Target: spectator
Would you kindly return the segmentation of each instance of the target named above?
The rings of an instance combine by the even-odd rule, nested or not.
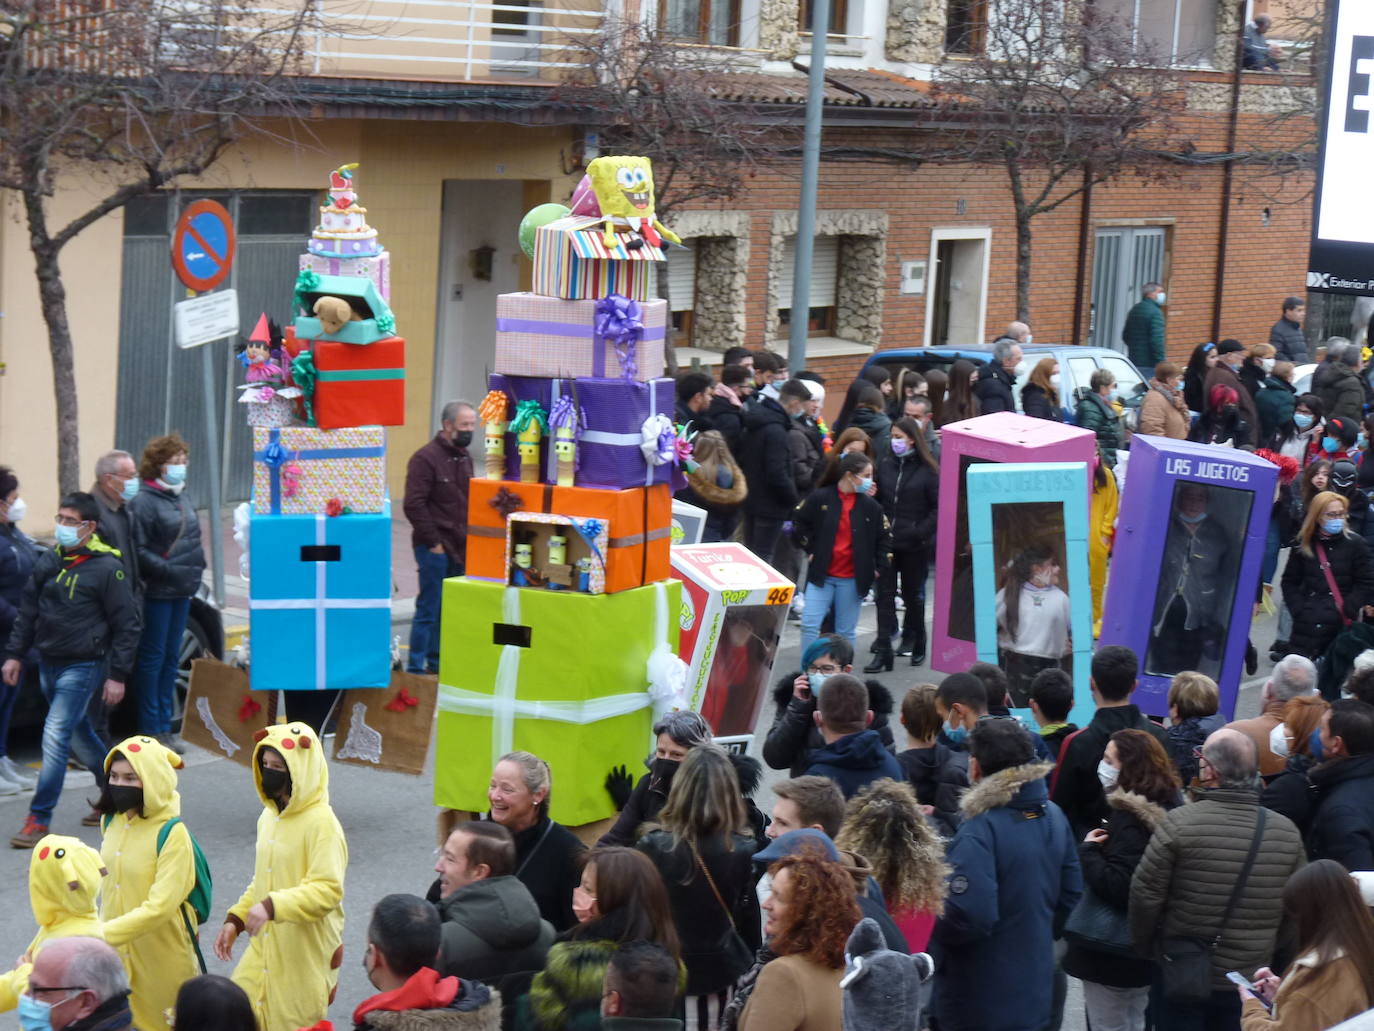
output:
[[[1332,463],[1328,489],[1344,497],[1348,503],[1348,525],[1351,532],[1366,539],[1368,544],[1371,534],[1371,513],[1368,495],[1357,483],[1358,475],[1355,461],[1350,459],[1342,459]]]
[[[1195,442],[1249,450],[1254,450],[1255,427],[1247,421],[1235,389],[1219,384],[1212,387],[1208,393],[1207,406],[1188,437]]]
[[[924,374],[914,369],[903,367],[898,372],[895,378],[890,402],[888,406],[888,413],[893,422],[907,414],[906,403],[918,397],[928,397],[928,384]]]
[[[1142,857],[1152,834],[1167,812],[1181,804],[1180,782],[1176,770],[1159,742],[1143,730],[1123,730],[1111,735],[1099,772],[1110,811],[1105,826],[1090,830],[1078,848],[1085,890],[1125,921],[1127,917],[1132,876]],[[1150,986],[1154,974],[1152,961],[1099,949],[1070,933],[1063,965],[1066,973],[1083,981],[1085,1007],[1090,1027],[1101,1030],[1143,1031]]]
[[[145,735],[125,740],[109,753],[103,768],[107,777],[96,806],[103,816],[102,862],[109,872],[101,892],[102,938],[119,952],[132,987],[131,1003],[136,1027],[157,1028],[165,1024],[164,1013],[175,1004],[178,985],[199,973],[198,947],[194,933],[196,917],[187,900],[196,882],[194,842],[181,818],[176,770],[185,765],[176,753]]]
[[[1288,644],[1292,651],[1315,661],[1321,658],[1343,627],[1359,616],[1364,606],[1374,601],[1374,569],[1365,540],[1351,533],[1347,526],[1348,501],[1339,494],[1325,490],[1313,498],[1288,559],[1281,583],[1284,600],[1292,615],[1293,624]]]
[[[183,982],[177,991],[173,1025],[204,1031],[258,1031],[257,1023],[249,1000],[243,989],[228,978],[216,975],[200,975]]]
[[[1020,344],[1014,340],[1004,337],[994,342],[992,349],[992,359],[981,368],[974,391],[979,403],[980,415],[1016,411],[1013,391],[1017,366],[1021,362],[1023,354]]]
[[[558,931],[565,931],[576,924],[571,895],[578,882],[578,870],[585,847],[573,832],[549,819],[548,812],[551,789],[551,772],[546,762],[528,752],[516,751],[502,756],[493,771],[488,794],[490,819],[505,826],[514,838],[516,850],[516,876],[528,888],[538,904],[540,915]]]
[[[1280,979],[1266,965],[1252,975],[1260,996],[1272,1005],[1272,1014],[1250,992],[1238,988],[1242,1005],[1240,1026],[1243,1031],[1318,1031],[1366,1011],[1374,1001],[1374,921],[1352,878],[1336,863],[1320,859],[1296,873],[1283,888],[1283,910],[1294,931],[1298,955]]]
[[[1343,687],[1344,694],[1374,705],[1374,653],[1368,650],[1357,656]]]
[[[1319,454],[1323,425],[1323,410],[1320,399],[1314,394],[1309,393],[1295,396],[1294,408],[1289,421],[1279,426],[1270,445],[1272,449],[1304,466]]]
[[[1032,735],[1013,720],[995,719],[979,722],[969,739],[971,788],[961,800],[963,820],[947,853],[952,872],[944,913],[935,927],[933,952],[941,977],[936,981],[933,1009],[941,1031],[1008,1031],[1051,1026],[1055,975],[1054,938],[1081,895],[1081,874],[1070,828],[1059,808],[1049,802],[1045,778],[1052,766],[1036,762]],[[996,990],[990,992],[987,971],[998,971]]]
[[[1020,321],[1012,321],[1007,326],[1002,337],[1013,340],[1022,345],[1029,346],[1033,341],[1031,330],[1027,323]]]
[[[1291,423],[1297,405],[1297,394],[1292,382],[1295,366],[1289,361],[1275,361],[1263,380],[1262,387],[1255,396],[1256,409],[1260,420],[1259,429],[1260,433],[1259,440],[1266,447],[1270,447]]]
[[[848,799],[868,784],[884,778],[906,779],[902,769],[884,745],[877,731],[872,729],[873,711],[867,708],[868,692],[863,683],[851,675],[839,674],[829,679],[821,693],[814,718],[826,742],[825,746],[814,754],[806,774],[826,776],[834,780]]]
[[[711,403],[714,382],[710,375],[697,372],[689,372],[678,377],[676,381],[676,400],[674,420],[679,426],[691,425],[699,432],[712,429],[707,411]]]
[[[1154,375],[1140,406],[1137,431],[1142,434],[1161,436],[1173,439],[1186,439],[1190,426],[1190,416],[1181,388],[1182,372],[1178,366],[1168,361],[1162,361],[1154,367]]]
[[[1152,734],[1168,752],[1169,740],[1164,729],[1146,718],[1130,700],[1136,686],[1137,657],[1128,647],[1110,645],[1101,648],[1092,656],[1090,689],[1097,709],[1090,723],[1063,747],[1052,796],[1068,818],[1078,839],[1099,825],[1110,814],[1098,776],[1098,769],[1111,736],[1119,730],[1138,729]]]
[[[1316,798],[1313,816],[1305,834],[1308,853],[1312,859],[1333,859],[1351,871],[1374,870],[1374,706],[1356,699],[1342,699],[1332,703],[1320,724],[1320,742],[1323,761],[1311,769],[1309,776]]]
[[[439,874],[438,898],[433,900],[442,923],[436,967],[441,974],[494,983],[513,973],[542,970],[555,933],[550,923],[541,918],[537,904],[529,890],[515,875],[516,855],[513,837],[505,827],[492,821],[472,821],[458,825],[448,836],[434,870]]]
[[[683,1027],[683,1022],[675,1018],[678,978],[677,963],[667,949],[654,942],[637,941],[621,943],[612,955],[607,967],[601,1004],[601,1028],[605,1031],[674,1031]]]
[[[861,429],[852,426],[840,432],[834,441],[816,480],[815,487],[833,486],[839,481],[841,474],[838,467],[840,459],[851,453],[860,453],[876,463],[875,453],[868,435]]]
[[[1191,354],[1184,373],[1183,391],[1186,404],[1192,413],[1201,413],[1204,406],[1204,386],[1207,377],[1218,361],[1218,354],[1216,345],[1210,341],[1196,346]]]
[[[1217,684],[1209,677],[1193,671],[1177,673],[1172,679],[1167,697],[1170,725],[1166,732],[1169,746],[1168,751],[1183,785],[1191,785],[1198,773],[1198,761],[1195,755],[1210,734],[1225,725],[1225,717],[1219,713],[1220,699]]]
[[[860,429],[870,438],[875,456],[887,454],[891,422],[885,412],[886,401],[883,392],[869,379],[861,377],[851,384],[840,412],[835,421],[834,430],[841,432],[853,428]]]
[[[1345,461],[1357,462],[1358,458],[1356,448],[1359,432],[1359,421],[1352,419],[1327,415],[1320,443],[1321,452],[1324,457],[1332,462]]]
[[[967,359],[959,358],[951,364],[948,375],[947,391],[942,404],[938,406],[937,427],[941,429],[950,424],[965,421],[981,414],[978,399],[975,395],[975,388],[980,376],[979,366]]]
[[[778,401],[779,393],[779,385],[786,380],[784,360],[774,353],[765,349],[756,349],[754,353],[753,372],[753,381],[754,391],[750,398],[746,400],[746,409],[766,398]]]
[[[1234,437],[1234,447],[1253,451],[1257,446],[1258,441],[1255,435],[1258,431],[1259,421],[1253,398],[1240,378],[1239,371],[1246,358],[1245,346],[1232,338],[1220,342],[1217,348],[1218,360],[1208,373],[1203,385],[1202,400],[1209,408],[1217,408],[1215,388],[1219,386],[1229,387],[1237,395],[1233,403],[1238,406],[1238,418],[1250,435]]]
[[[412,528],[412,544],[417,566],[419,588],[409,642],[407,672],[438,674],[443,579],[464,575],[465,563],[469,483],[474,471],[469,451],[478,416],[470,401],[457,400],[446,403],[441,413],[441,428],[434,438],[413,454],[407,466],[403,511]]]
[[[181,496],[185,486],[189,448],[178,434],[154,438],[145,449],[140,462],[141,492],[127,504],[142,580],[142,623],[134,679],[139,712],[138,723],[141,733],[155,737],[160,743],[181,755],[186,750],[171,734],[177,678],[191,599],[199,590],[206,565],[197,514],[187,499]]]
[[[19,495],[19,481],[11,468],[0,465],[0,641],[8,641],[17,618],[24,588],[30,578],[38,556],[38,546],[18,527],[28,508]],[[0,796],[14,795],[33,788],[37,781],[37,776],[7,755],[7,742],[11,715],[20,692],[20,682],[12,684],[0,679]],[[30,664],[35,660],[31,654],[25,657]]]
[[[927,448],[938,462],[940,454],[940,443],[933,412],[933,403],[928,396],[920,395],[906,401],[904,405],[905,417],[913,419],[921,429]]]
[[[221,962],[230,962],[234,941],[245,929],[252,939],[234,972],[234,979],[248,994],[262,1031],[286,1031],[311,1025],[324,1017],[338,982],[337,954],[342,942],[344,878],[348,855],[343,831],[329,803],[328,763],[318,736],[305,724],[287,723],[271,727],[258,738],[252,757],[253,780],[264,807],[257,824],[258,842],[253,878],[237,902],[230,909],[213,946]]]
[[[1253,398],[1264,385],[1265,377],[1276,367],[1275,348],[1267,343],[1256,343],[1249,346],[1246,357],[1237,374]]]
[[[1358,372],[1362,360],[1361,348],[1346,341],[1335,344],[1329,344],[1328,361],[1317,371],[1326,373],[1319,378],[1314,372],[1313,391],[1321,400],[1328,420],[1334,417],[1346,418],[1358,426],[1364,413],[1364,391]]]
[[[740,457],[749,492],[744,501],[746,545],[765,563],[770,562],[784,522],[790,517],[800,498],[788,460],[788,432],[791,421],[802,412],[811,394],[803,381],[789,380],[781,386],[778,399],[764,398],[747,412],[745,418],[746,437]]]
[[[441,940],[441,922],[433,906],[415,895],[391,894],[383,897],[373,909],[362,964],[369,983],[379,992],[353,1009],[353,1028],[386,1031],[423,1021],[425,1026],[444,1027],[451,1026],[495,1031],[499,1026],[499,1005],[486,984],[453,976],[442,977],[434,967]]]
[[[851,799],[835,845],[851,851],[869,860],[889,912],[904,936],[911,954],[926,951],[936,919],[942,911],[947,870],[944,860],[944,847],[939,837],[927,823],[919,807],[915,793],[907,783],[883,780],[871,784]]]
[[[1078,427],[1094,432],[1102,458],[1110,468],[1115,468],[1117,460],[1117,451],[1124,446],[1125,436],[1119,412],[1115,406],[1116,382],[1115,376],[1107,368],[1098,368],[1091,375],[1088,388],[1079,388],[1075,420]]]
[[[740,346],[732,346],[725,351],[722,358],[724,368],[737,365],[752,372],[754,360],[754,351],[748,348]]]
[[[721,434],[732,454],[738,455],[744,432],[744,402],[752,392],[751,367],[727,364],[721,370],[720,382],[714,386],[706,414],[710,427]]]
[[[595,1031],[600,1028],[600,1011],[605,975],[612,955],[624,942],[649,941],[662,945],[675,960],[680,960],[679,940],[663,880],[649,858],[634,849],[611,847],[592,850],[584,867],[572,903],[578,923],[560,935],[550,951],[545,968],[533,978],[529,992],[514,1003],[515,1031]],[[685,983],[685,970],[679,961],[679,987]]]
[[[762,968],[738,1022],[739,1031],[831,1031],[840,1027],[842,1019],[842,997],[840,981],[844,968],[844,951],[848,936],[862,917],[853,895],[851,880],[840,865],[808,852],[779,859],[769,868],[773,890],[765,904],[764,932],[776,957]]]
[[[131,517],[127,505],[139,494],[141,487],[138,469],[132,456],[127,451],[113,450],[102,454],[95,465],[95,480],[89,492],[96,503],[98,514],[96,531],[102,541],[117,553],[136,599],[141,604],[142,579],[138,563],[138,556]]]
[[[848,674],[852,671],[853,647],[848,640],[833,634],[816,638],[802,653],[802,671],[781,676],[774,689],[775,715],[763,746],[763,759],[772,769],[788,769],[790,777],[799,777],[810,764],[813,753],[824,747],[825,742],[815,721],[816,703],[822,684],[837,674]],[[894,707],[889,690],[876,680],[867,680],[868,708],[874,712],[879,734],[886,748],[893,748],[893,736],[886,722]]]
[[[1300,831],[1305,833],[1310,825],[1315,793],[1309,775],[1312,768],[1325,757],[1319,731],[1330,704],[1318,695],[1311,694],[1292,698],[1284,709],[1282,722],[1270,738],[1270,747],[1278,755],[1285,758],[1285,769],[1262,790],[1261,804],[1291,820]]]
[[[925,590],[930,556],[934,547],[939,504],[939,466],[927,447],[921,427],[913,419],[903,418],[893,426],[889,454],[878,462],[876,475],[879,501],[892,532],[892,561],[880,571],[877,586],[878,629],[874,659],[865,670],[867,674],[893,668],[893,640],[898,631],[896,607],[899,580],[904,605],[901,636],[894,655],[910,657],[910,666],[920,666],[926,659]]]
[[[938,688],[932,684],[918,684],[909,689],[901,703],[900,722],[906,730],[908,749],[896,755],[921,806],[929,807],[930,817],[943,835],[952,836],[958,822],[958,799],[963,788],[967,785],[966,754],[956,752],[939,739],[943,722],[937,703]],[[958,779],[951,782],[941,776],[952,763],[959,767]]]
[[[741,798],[740,786],[729,758],[721,748],[708,742],[688,751],[655,828],[640,839],[637,848],[651,859],[664,880],[687,971],[686,1008],[688,1030],[714,1028],[731,997],[732,986],[749,967],[761,942],[758,904],[754,894],[752,859],[756,847]]]
[[[1142,289],[1142,298],[1127,313],[1121,336],[1130,360],[1138,369],[1148,369],[1165,360],[1166,327],[1163,307],[1166,301],[1166,295],[1160,283],[1147,283]]]
[[[712,740],[711,726],[699,713],[688,710],[674,710],[664,714],[654,725],[655,750],[649,764],[649,772],[643,775],[624,799],[617,798],[611,783],[617,779],[615,770],[607,779],[607,786],[619,810],[617,821],[597,842],[598,846],[618,845],[628,847],[634,846],[641,836],[640,829],[644,824],[656,821],[666,801],[676,773],[690,750]]]
[[[1160,955],[1170,955],[1170,940],[1210,941],[1211,994],[1207,1002],[1177,1001],[1162,991],[1155,1024],[1169,1028],[1235,1028],[1241,1007],[1226,972],[1255,970],[1272,957],[1282,916],[1281,892],[1287,879],[1305,864],[1300,834],[1288,819],[1259,807],[1257,796],[1258,770],[1255,748],[1247,736],[1224,728],[1211,735],[1203,747],[1198,800],[1168,813],[1156,828],[1131,881],[1129,917],[1135,948],[1141,955],[1154,955],[1157,940],[1163,940]]]
[[[1243,34],[1243,69],[1252,70],[1279,71],[1279,65],[1274,48],[1264,38],[1270,27],[1271,21],[1269,14],[1256,14],[1253,20],[1245,26]],[[1283,321],[1288,321],[1289,302],[1296,302],[1296,321],[1300,321],[1303,313],[1303,303],[1297,298],[1290,297],[1285,301]],[[1271,333],[1271,338],[1277,331],[1277,326]]]
[[[39,679],[48,707],[42,737],[44,762],[23,828],[10,841],[12,848],[30,848],[45,834],[61,793],[70,752],[91,771],[101,771],[107,748],[92,725],[87,710],[91,698],[100,690],[107,705],[119,704],[135,660],[140,619],[127,574],[117,552],[104,543],[95,531],[100,509],[90,494],[77,492],[64,497],[57,513],[56,550],[39,555],[23,593],[0,675],[10,688],[18,685],[31,648],[39,654]],[[98,785],[104,779],[96,772]]]
[[[1250,719],[1231,722],[1226,726],[1244,734],[1252,740],[1257,750],[1260,775],[1268,780],[1283,772],[1286,765],[1286,755],[1281,755],[1270,747],[1276,730],[1283,725],[1285,708],[1293,698],[1314,694],[1317,689],[1317,671],[1312,662],[1301,655],[1290,654],[1283,657],[1274,667],[1261,692],[1261,713]]]
[[[707,514],[703,536],[703,544],[731,539],[738,521],[740,508],[747,494],[747,486],[743,473],[719,432],[709,429],[697,435],[693,442],[695,469],[686,472],[688,487],[678,495],[683,500],[705,510]]]
[[[803,652],[816,637],[833,604],[836,633],[854,644],[861,603],[891,558],[889,529],[881,504],[870,495],[873,487],[873,463],[866,455],[843,455],[837,466],[841,479],[833,486],[818,487],[792,514],[793,534],[797,544],[809,556],[807,602],[801,618],[801,647]]]
[[[984,681],[971,672],[960,674],[956,673],[945,678],[937,689],[936,702],[937,710],[942,721],[941,735],[956,749],[966,750],[968,736],[979,720],[987,715],[989,710],[989,694]]]
[[[802,414],[789,429],[789,444],[799,496],[804,496],[814,484],[824,462],[824,444],[826,435],[822,429],[821,410],[825,395],[823,387],[809,380],[803,380],[811,396],[804,405]]]
[[[836,783],[830,778],[819,776],[803,776],[780,781],[773,785],[775,800],[773,815],[766,832],[770,842],[794,831],[805,830],[817,831],[832,839],[839,833],[844,818],[846,802]]]
[[[1058,422],[1063,422],[1063,413],[1060,390],[1061,384],[1059,362],[1051,356],[1040,360],[1035,366],[1021,392],[1023,415]]]
[[[134,1031],[128,1000],[129,983],[117,953],[103,941],[94,937],[69,937],[52,941],[35,956],[26,994],[19,999],[19,1023],[25,1029],[46,1028],[59,1031]]]
[[[1030,689],[1029,707],[1046,747],[1057,765],[1062,753],[1064,744],[1079,728],[1068,720],[1074,703],[1073,681],[1069,673],[1058,667],[1040,671],[1032,681]]]

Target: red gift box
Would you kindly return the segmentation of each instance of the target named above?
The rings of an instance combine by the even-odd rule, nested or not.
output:
[[[405,423],[405,342],[403,338],[389,337],[364,346],[323,340],[303,342],[295,345],[296,351],[307,342],[314,353],[316,380],[313,401],[315,424],[322,429],[337,429],[371,425],[398,426]]]

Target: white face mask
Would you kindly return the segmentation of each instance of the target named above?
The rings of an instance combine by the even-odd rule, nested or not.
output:
[[[1033,334],[1028,333],[1023,344],[1028,346],[1033,343]]]
[[[1116,786],[1119,778],[1119,769],[1111,765],[1104,757],[1098,764],[1097,775],[1104,791],[1109,791]]]
[[[1269,740],[1270,751],[1278,758],[1286,759],[1290,756],[1289,741],[1285,725],[1281,723],[1271,730]]]
[[[1056,373],[1050,376],[1049,381],[1052,388],[1059,389],[1061,382],[1061,377],[1059,373]]]
[[[27,509],[26,504],[22,498],[17,498],[9,504],[6,518],[11,524],[16,524],[22,521],[26,515]]]
[[[1163,305],[1166,303],[1166,294],[1163,290],[1156,292],[1155,299],[1158,304]]]
[[[1261,359],[1261,365],[1266,372],[1271,372],[1274,368],[1276,360],[1272,358]]]

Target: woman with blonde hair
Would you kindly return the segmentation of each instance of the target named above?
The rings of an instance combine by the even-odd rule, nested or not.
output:
[[[748,492],[746,479],[730,450],[722,434],[712,429],[696,434],[693,440],[693,458],[697,466],[686,473],[688,487],[680,493],[682,500],[701,508],[707,512],[703,542],[727,541],[732,535],[739,517],[739,509]]]
[[[1218,712],[1220,704],[1218,684],[1209,677],[1196,671],[1183,671],[1173,676],[1167,696],[1170,720],[1167,732],[1171,756],[1182,782],[1186,786],[1192,783],[1199,771],[1194,753],[1212,732],[1222,728],[1227,722],[1226,717]]]
[[[1057,359],[1047,356],[1036,364],[1021,392],[1022,410],[1026,416],[1059,422],[1064,422],[1059,390],[1060,382],[1060,371]]]
[[[752,860],[755,846],[735,769],[727,753],[717,745],[705,742],[687,751],[673,779],[666,803],[659,815],[659,826],[642,837],[636,847],[650,859],[663,877],[687,972],[686,1029],[716,1029],[738,978],[749,969],[761,940],[760,916],[753,887]]]
[[[1348,500],[1340,494],[1324,490],[1312,499],[1297,537],[1297,547],[1292,548],[1281,581],[1283,597],[1293,619],[1289,641],[1291,651],[1316,661],[1322,657],[1336,636],[1374,600],[1374,569],[1365,540],[1351,532],[1348,526]]]
[[[861,855],[870,862],[890,915],[903,934],[912,953],[925,952],[936,920],[941,914],[949,869],[945,863],[943,842],[924,817],[911,785],[887,779],[871,784],[847,803],[845,819],[836,838],[836,846]]]

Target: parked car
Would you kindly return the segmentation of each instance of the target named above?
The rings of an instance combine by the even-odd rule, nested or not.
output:
[[[1088,387],[1091,376],[1098,368],[1105,368],[1114,373],[1124,405],[1138,407],[1148,389],[1148,376],[1142,374],[1124,354],[1108,348],[1065,345],[1033,344],[1023,347],[1023,359],[1017,367],[1013,395],[1018,411],[1021,407],[1021,390],[1035,366],[1046,357],[1056,358],[1060,368],[1060,400],[1066,424],[1074,424],[1076,390]],[[932,368],[947,372],[954,361],[962,358],[983,366],[993,360],[993,348],[920,347],[883,350],[874,353],[864,367],[877,365],[887,369],[894,379],[901,368],[910,368],[923,374]]]

